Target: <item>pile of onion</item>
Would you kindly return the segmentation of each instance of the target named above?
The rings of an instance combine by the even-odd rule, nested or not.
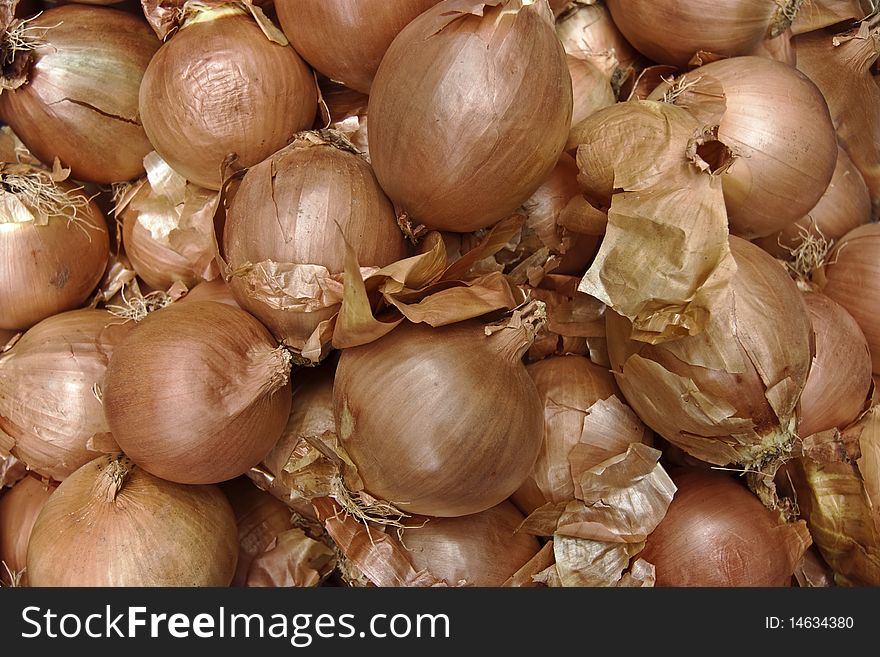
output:
[[[55,489],[55,485],[48,485],[33,476],[27,476],[0,496],[0,586],[27,585],[26,565],[27,551],[31,531],[39,513]]]
[[[228,586],[234,574],[238,550],[235,516],[223,493],[215,486],[185,486],[154,477],[122,455],[107,455],[84,465],[62,483],[43,507],[32,530],[27,556],[27,571],[30,586]]]

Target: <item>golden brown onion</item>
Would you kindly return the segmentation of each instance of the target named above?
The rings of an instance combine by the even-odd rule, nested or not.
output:
[[[697,469],[671,472],[672,478],[678,489],[664,518],[647,539],[647,544],[640,556],[656,567],[656,587],[787,587],[801,558],[811,542],[807,528],[803,522],[784,523],[776,513],[764,507],[759,499],[728,475]]]
[[[50,9],[11,32],[23,29],[33,42],[33,49],[19,52],[20,64],[4,66],[3,75],[10,86],[0,92],[0,113],[31,151],[48,166],[57,158],[70,169],[75,179],[99,183],[121,182],[137,177],[143,173],[143,157],[152,149],[138,114],[138,91],[147,66],[160,44],[145,21],[125,12],[103,7],[91,7],[73,4]],[[10,38],[8,32],[0,40]]]
[[[159,50],[150,62],[140,88],[140,112],[146,132],[159,155],[176,171],[195,184],[211,189],[220,189],[221,167],[227,155],[235,154],[239,165],[246,167],[256,164],[286,144],[295,133],[312,126],[317,106],[317,89],[311,71],[290,46],[270,41],[244,10],[230,5],[193,9],[192,15]]]
[[[55,489],[55,485],[47,485],[35,477],[28,475],[0,496],[0,585],[6,586],[15,585],[27,585],[26,565],[27,549],[31,531],[39,513]]]
[[[260,461],[279,437],[290,412],[289,356],[258,321],[238,308],[215,302],[177,303],[150,314],[114,349],[104,382],[104,409],[108,424],[120,446],[135,463],[157,476],[182,483],[215,483],[239,476]]]
[[[589,59],[584,59],[568,54],[566,59],[572,82],[573,108],[571,126],[576,125],[596,111],[614,104],[617,100],[609,78],[595,65]]]
[[[572,113],[571,83],[563,51],[553,29],[553,17],[546,0],[443,1],[411,22],[395,39],[383,59],[371,88],[368,126],[371,160],[380,183],[396,206],[414,222],[439,230],[469,232],[495,224],[508,216],[533,193],[554,167],[565,143]]]
[[[570,10],[560,15],[556,25],[557,34],[564,47],[566,53],[578,56],[591,55],[610,55],[613,66],[628,69],[635,67],[641,57],[638,53],[621,33],[604,3],[579,3],[574,3]]]
[[[122,455],[101,457],[83,466],[63,482],[42,509],[31,534],[27,558],[27,570],[30,586],[171,586],[182,587],[205,586],[227,586],[233,577],[238,549],[235,517],[223,493],[215,486],[185,486],[154,477]]]
[[[12,453],[40,475],[60,481],[99,454],[115,448],[104,415],[100,399],[100,388],[111,354],[133,326],[103,310],[88,309],[65,312],[48,318],[27,331],[14,347],[0,356],[0,430],[13,440]]]

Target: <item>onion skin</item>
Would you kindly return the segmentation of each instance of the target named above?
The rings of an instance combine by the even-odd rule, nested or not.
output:
[[[578,56],[611,53],[619,66],[623,68],[634,68],[642,57],[631,45],[616,26],[606,5],[602,3],[579,4],[571,12],[560,16],[556,24],[556,31],[566,53]]]
[[[107,439],[110,431],[105,420],[101,403],[96,396],[95,387],[102,382],[112,353],[133,326],[103,310],[84,309],[62,313],[45,320],[26,332],[13,348],[0,356],[0,431],[9,435],[15,443],[12,453],[40,475],[60,481],[102,453],[92,444],[93,439]]]
[[[104,409],[107,422],[119,445],[133,461],[156,476],[180,483],[214,483],[238,477],[259,462],[280,436],[290,411],[289,359],[258,321],[240,309],[216,302],[193,302],[164,308],[147,316],[118,347],[111,357],[104,384]]]
[[[353,461],[368,493],[390,502],[407,513],[446,517],[477,513],[502,502],[522,484],[534,464],[541,445],[543,425],[542,405],[534,384],[520,361],[519,346],[511,347],[504,332],[487,338],[481,325],[471,322],[436,328],[406,323],[375,342],[342,351],[334,383],[334,410],[340,440]]]
[[[234,514],[223,493],[215,486],[183,486],[154,477],[122,456],[103,456],[85,465],[63,482],[42,509],[32,532],[26,560],[30,586],[130,586],[227,586],[233,577],[238,550],[238,538]]]
[[[27,548],[31,531],[39,513],[54,490],[56,486],[48,486],[33,476],[26,476],[0,497],[0,563],[0,584],[7,586],[13,584],[9,580],[7,569],[15,574],[25,571],[26,566]],[[26,584],[26,574],[20,584]]]
[[[557,38],[546,0],[525,4],[523,0],[506,0],[459,2],[445,0],[412,21],[395,39],[379,66],[370,94],[368,132],[371,160],[379,181],[394,204],[414,222],[439,230],[470,233],[506,218],[535,191],[555,166],[566,140],[572,113],[571,82],[562,47]],[[483,11],[482,18],[470,12]]]
[[[775,513],[764,507],[759,499],[727,475],[698,469],[672,472],[673,480],[678,489],[664,518],[649,537],[640,557],[656,567],[656,587],[789,587],[797,564],[811,542],[806,527],[803,522],[783,524]]]
[[[311,126],[317,107],[317,88],[311,71],[291,47],[270,42],[250,17],[221,8],[201,20],[186,25],[160,48],[147,67],[140,89],[140,112],[146,132],[159,155],[175,170],[188,180],[208,189],[220,189],[221,166],[228,154],[235,153],[239,166],[248,167],[258,163],[286,144],[295,133]]]
[[[281,27],[299,54],[318,71],[350,88],[369,95],[371,84],[382,58],[396,35],[417,16],[441,0],[278,0],[275,5]]]
[[[222,303],[235,307],[239,307],[227,283],[221,278],[217,278],[211,281],[204,281],[198,284],[188,291],[186,295],[179,300],[180,303],[186,302],[207,301]]]
[[[71,170],[74,179],[96,183],[122,182],[143,174],[143,159],[152,149],[138,115],[138,92],[145,69],[161,44],[144,20],[117,9],[72,4],[47,10],[28,25],[48,28],[43,39],[46,45],[36,48],[36,60],[23,87],[0,92],[0,113],[33,154],[50,167],[56,157]]]
[[[588,60],[579,58],[568,54],[566,58],[572,82],[573,108],[571,126],[575,126],[596,111],[614,104],[617,100],[609,78],[596,66]]]

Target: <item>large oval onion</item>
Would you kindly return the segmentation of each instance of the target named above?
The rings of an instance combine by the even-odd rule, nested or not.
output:
[[[440,230],[468,232],[487,227],[510,215],[543,181],[555,165],[566,141],[572,110],[571,83],[563,51],[553,29],[553,17],[546,0],[494,0],[487,2],[445,0],[412,21],[393,41],[378,70],[370,93],[368,128],[371,160],[381,185],[395,204],[415,222]]]
[[[128,13],[108,8],[73,4],[50,9],[19,27],[38,39],[33,51],[21,51],[23,75],[19,87],[0,91],[0,113],[30,150],[44,163],[51,165],[56,157],[71,170],[75,179],[99,183],[125,181],[143,174],[143,156],[152,150],[138,115],[138,92],[146,68],[160,44],[146,22]],[[33,52],[33,64],[27,67],[24,61]],[[10,39],[10,32],[0,39]]]
[[[85,301],[103,276],[109,253],[109,236],[104,218],[97,206],[81,190],[66,182],[55,182],[49,173],[26,165],[0,165],[0,329],[26,329],[54,314],[75,308]]]
[[[103,456],[83,466],[61,484],[41,511],[32,531],[27,556],[27,572],[31,586],[227,586],[233,577],[238,550],[238,539],[234,515],[223,493],[215,486],[185,486],[154,477],[123,456]]]
[[[235,154],[241,167],[254,165],[285,145],[296,132],[312,126],[317,106],[317,89],[312,73],[291,47],[270,41],[245,11],[230,5],[193,9],[193,17],[184,22],[180,30],[159,49],[147,68],[140,89],[140,112],[147,135],[160,156],[189,181],[210,189],[220,189],[221,167],[227,155]]]
[[[664,518],[649,537],[640,557],[656,567],[656,586],[689,587],[790,587],[792,575],[811,541],[804,522],[783,523],[776,513],[764,507],[759,499],[729,476],[700,469],[671,472],[674,483],[678,489]]]
[[[54,490],[56,486],[48,486],[35,477],[26,476],[0,497],[0,585],[9,586],[27,583],[26,568],[27,549],[31,532],[38,515]]]
[[[239,308],[216,302],[190,302],[158,310],[143,320],[113,352],[104,381],[104,409],[109,427],[121,448],[133,461],[152,474],[181,483],[215,483],[239,476],[258,463],[278,439],[290,412],[289,357],[259,322]]]
[[[104,445],[114,448],[100,400],[100,388],[111,354],[128,333],[132,325],[112,315],[108,311],[87,309],[61,313],[43,321],[26,332],[13,348],[0,356],[0,429],[14,440],[13,454],[42,476],[60,481],[105,450]]]
[[[533,340],[525,324],[520,329],[506,328],[487,337],[481,324],[470,322],[438,328],[406,323],[375,342],[342,351],[334,384],[335,416],[340,439],[358,470],[366,491],[397,506],[407,513],[447,517],[477,513],[502,502],[521,485],[532,468],[541,445],[543,417],[541,400],[520,358]]]
[[[328,77],[362,93],[368,94],[374,76],[385,53],[395,36],[414,18],[441,0],[278,0],[275,5],[281,27],[299,54],[316,69]]]

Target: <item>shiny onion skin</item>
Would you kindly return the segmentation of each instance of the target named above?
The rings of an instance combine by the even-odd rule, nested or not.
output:
[[[571,81],[562,47],[556,36],[547,0],[491,0],[445,0],[416,18],[394,39],[378,70],[370,93],[368,131],[371,158],[378,180],[399,211],[406,214],[413,223],[451,232],[470,232],[493,225],[510,214],[533,193],[553,169],[565,145],[572,115]]]
[[[342,351],[334,383],[334,412],[340,440],[354,463],[368,493],[392,503],[406,513],[446,517],[477,513],[502,502],[522,484],[535,462],[542,441],[543,413],[540,398],[520,359],[530,342],[510,328],[487,338],[480,323],[468,322],[438,328],[406,323],[375,342]]]
[[[238,477],[259,462],[280,436],[290,411],[289,358],[257,320],[240,309],[216,302],[194,302],[170,306],[151,314],[137,326],[113,352],[104,382],[104,408],[107,422],[119,445],[134,462],[156,476],[181,483],[214,483]]]
[[[0,585],[9,586],[15,583],[10,580],[9,574],[25,577],[19,583],[26,584],[26,566],[27,548],[31,531],[39,513],[57,486],[48,486],[35,477],[27,476],[0,495]]]
[[[25,333],[12,349],[0,355],[0,432],[7,434],[14,442],[11,452],[37,474],[60,481],[102,453],[95,443],[106,442],[110,434],[99,398],[101,384],[114,349],[129,333],[133,323],[115,317],[105,310],[85,309],[57,314],[41,322]]]
[[[160,43],[145,21],[128,13],[111,8],[71,4],[47,10],[28,24],[29,28],[48,27],[41,40],[45,43],[34,50],[35,60],[27,74],[27,82],[16,89],[0,91],[0,113],[33,154],[50,167],[56,157],[71,170],[73,179],[97,183],[123,182],[143,174],[143,159],[152,149],[138,114],[138,95],[142,77]]]
[[[169,482],[151,475],[122,455],[107,455],[86,464],[62,483],[42,509],[32,531],[27,558],[27,570],[30,586],[157,587],[228,586],[234,574],[238,548],[238,538],[234,514],[223,493],[216,486],[186,486]]]
[[[649,537],[640,557],[655,566],[657,587],[789,587],[796,567],[811,541],[804,522],[784,524],[777,514],[763,506],[760,500],[730,476],[701,469],[672,471],[672,478],[678,489],[664,518]]]
[[[281,27],[297,52],[318,71],[330,78],[364,94],[369,94],[371,84],[382,58],[395,37],[409,22],[441,0],[276,0],[275,7]]]
[[[150,62],[140,88],[140,112],[146,132],[159,155],[175,170],[188,180],[208,189],[220,189],[221,166],[228,155],[235,153],[239,166],[247,167],[258,163],[286,144],[295,133],[311,126],[317,109],[317,88],[311,71],[292,48],[271,42],[252,19],[240,10],[227,6],[204,11],[188,22],[162,46]]]

